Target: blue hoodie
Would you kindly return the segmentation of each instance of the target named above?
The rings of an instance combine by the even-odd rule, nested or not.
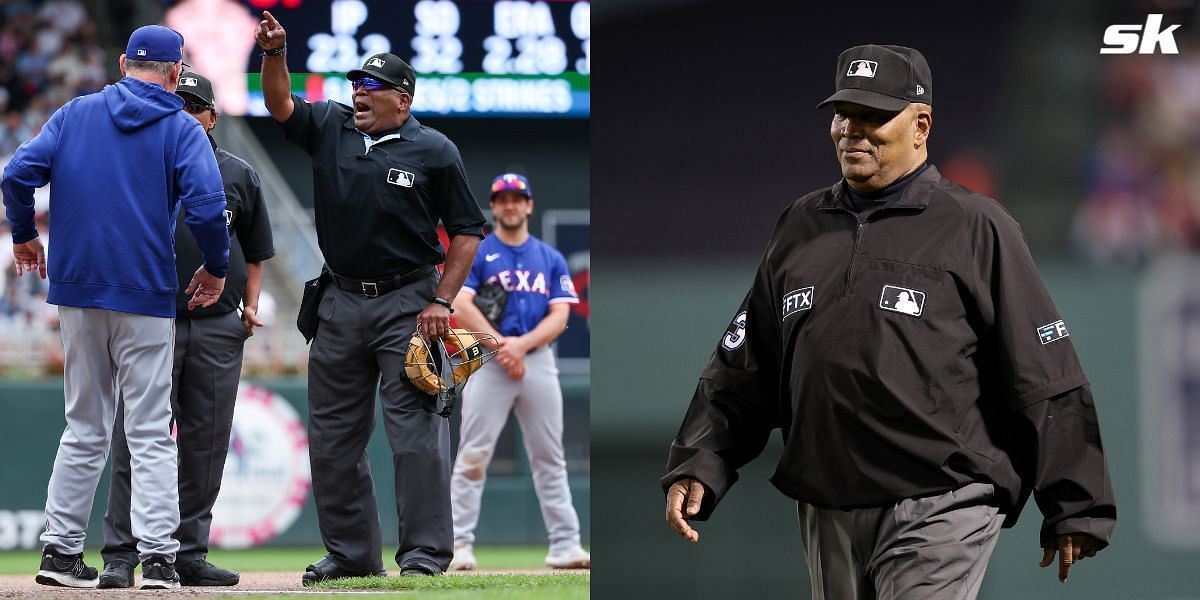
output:
[[[34,223],[33,190],[50,183],[50,219],[54,242],[48,249],[47,273],[50,280],[48,302],[56,305],[102,309],[161,317],[174,317],[177,282],[173,233],[181,200],[186,209],[185,220],[200,246],[208,273],[223,278],[227,272],[229,246],[222,179],[207,137],[198,121],[181,111],[183,99],[160,86],[127,77],[97,93],[75,98],[55,112],[37,136],[21,145],[3,172],[2,191],[14,243],[24,243],[38,236]]]

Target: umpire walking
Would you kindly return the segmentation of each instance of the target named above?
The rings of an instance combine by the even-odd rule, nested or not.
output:
[[[54,113],[37,137],[22,145],[4,171],[3,196],[11,223],[18,273],[31,269],[50,279],[48,302],[58,305],[65,356],[64,387],[67,426],[62,436],[47,491],[45,549],[37,581],[51,586],[96,587],[97,571],[83,563],[84,538],[95,492],[108,452],[119,397],[124,403],[123,423],[133,464],[133,501],[126,512],[143,568],[143,588],[177,588],[179,584],[174,564],[179,543],[171,537],[179,523],[176,444],[170,437],[171,356],[178,281],[175,268],[174,229],[181,202],[204,259],[185,289],[188,308],[212,306],[222,293],[228,258],[228,240],[223,213],[226,206],[217,165],[198,122],[180,112],[184,102],[174,93],[182,67],[183,36],[169,28],[155,25],[135,29],[119,62],[124,78],[96,93],[73,99]],[[33,189],[51,184],[50,215],[55,242],[48,267],[34,224]]]
[[[256,316],[262,276],[262,262],[274,255],[270,225],[258,175],[245,161],[216,146],[211,134],[218,120],[211,82],[199,74],[185,71],[180,75],[176,92],[184,101],[184,110],[205,127],[210,147],[200,151],[214,153],[224,185],[226,204],[224,215],[230,238],[229,269],[223,293],[214,305],[189,312],[186,294],[177,294],[171,401],[178,433],[180,525],[174,536],[180,543],[175,567],[184,586],[221,586],[238,584],[239,574],[206,562],[213,507],[219,492],[226,459],[241,368],[244,342],[261,323]],[[133,586],[133,567],[139,563],[129,517],[131,494],[130,456],[122,421],[118,415],[112,443],[112,473],[105,521],[104,572],[99,576],[99,588],[125,588]],[[201,260],[198,243],[184,224],[185,210],[176,222],[176,268],[181,287]]]
[[[750,290],[704,371],[670,454],[663,481],[668,526],[695,543],[700,537],[687,521],[707,519],[737,477],[737,470],[762,452],[771,429],[782,428],[785,447],[771,483],[796,501],[815,599],[968,599],[976,597],[1000,528],[1014,524],[1031,491],[1044,516],[1040,539],[1043,568],[1059,555],[1059,579],[1065,582],[1071,565],[1107,546],[1117,512],[1091,393],[1065,325],[1043,285],[1017,224],[998,203],[952,183],[927,162],[927,144],[932,124],[932,77],[924,56],[909,47],[868,45],[847,49],[837,60],[836,93],[818,106],[833,105],[831,133],[843,180],[796,200],[780,217]]]
[[[447,421],[431,412],[433,398],[420,391],[403,374],[406,350],[415,331],[441,338],[448,332],[451,301],[461,288],[483,234],[484,217],[471,193],[458,149],[445,135],[418,122],[410,113],[416,74],[406,62],[391,54],[376,54],[346,76],[353,82],[353,107],[330,101],[310,103],[290,94],[284,28],[266,11],[256,36],[263,50],[262,77],[266,107],[290,140],[311,155],[314,172],[316,230],[330,282],[319,295],[319,324],[310,350],[308,383],[310,456],[319,526],[329,555],[308,567],[301,581],[306,585],[328,579],[382,572],[380,526],[366,448],[373,427],[377,389],[382,397],[384,423],[393,454],[399,546],[395,557],[403,575],[443,574],[452,558],[449,431]],[[450,237],[449,250],[444,254],[436,231],[439,218]],[[439,278],[435,265],[445,261],[444,274]]]

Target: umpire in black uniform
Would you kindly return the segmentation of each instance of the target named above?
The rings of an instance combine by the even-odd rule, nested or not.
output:
[[[1013,525],[1031,492],[1044,516],[1039,542],[1043,568],[1059,556],[1059,578],[1065,582],[1072,564],[1107,547],[1115,524],[1116,508],[1091,390],[1064,323],[1044,286],[1016,222],[998,203],[946,180],[926,158],[932,122],[933,77],[923,55],[909,47],[868,45],[847,49],[837,60],[836,93],[819,106],[832,106],[831,136],[843,177],[836,184],[805,195],[783,210],[750,290],[704,371],[670,453],[663,482],[668,525],[693,543],[700,537],[687,521],[707,519],[737,478],[737,470],[762,452],[772,429],[782,429],[785,447],[771,482],[796,502],[814,598],[828,600],[975,599],[1001,527]]]
[[[176,229],[176,263],[179,282],[173,370],[172,400],[174,419],[178,429],[180,526],[174,535],[181,545],[175,562],[182,586],[225,586],[239,583],[239,573],[214,566],[206,561],[213,507],[219,492],[226,458],[243,356],[243,343],[261,325],[257,313],[263,261],[274,256],[271,229],[258,175],[244,160],[216,146],[211,134],[209,139],[223,180],[227,204],[225,214],[230,236],[230,260],[225,289],[216,303],[206,308],[187,309],[190,297],[183,292],[203,257],[180,211]],[[112,477],[104,522],[105,546],[102,552],[105,567],[99,581],[99,588],[124,588],[133,586],[133,567],[138,564],[138,554],[130,520],[130,457],[119,406],[112,442]],[[197,73],[181,72],[176,93],[185,100],[184,108],[210,132],[218,122],[211,82]]]
[[[380,526],[366,448],[374,423],[376,391],[381,391],[385,426],[393,454],[399,540],[396,560],[402,575],[443,574],[453,555],[449,485],[450,457],[448,421],[429,411],[431,397],[418,390],[403,374],[406,351],[415,329],[441,338],[449,329],[450,302],[462,285],[483,235],[484,217],[472,195],[457,147],[443,134],[420,124],[410,113],[416,75],[408,64],[392,54],[376,54],[347,76],[354,82],[353,107],[325,100],[311,104],[290,94],[284,28],[266,11],[255,37],[264,51],[262,78],[266,107],[291,140],[311,155],[314,171],[316,230],[331,282],[321,293],[318,306],[319,326],[311,346],[309,364],[309,440],[314,492],[321,534],[329,555],[307,568],[302,580],[305,585],[326,579],[382,572]],[[440,218],[450,237],[449,251],[444,254],[436,230]],[[434,265],[446,262],[440,279]]]

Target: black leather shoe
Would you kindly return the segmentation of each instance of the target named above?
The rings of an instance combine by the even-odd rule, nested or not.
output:
[[[376,572],[353,572],[345,570],[335,563],[330,557],[326,556],[315,563],[307,566],[302,578],[302,586],[307,587],[323,581],[352,577],[375,576],[387,576],[386,570],[382,569]]]
[[[441,571],[423,564],[417,563],[411,563],[403,566],[400,575],[403,576],[433,576],[442,575]]]
[[[197,559],[176,567],[182,586],[230,586],[237,585],[240,581],[240,576],[238,572],[218,567],[202,559]]]
[[[98,588],[103,589],[132,588],[134,584],[134,566],[124,561],[112,561],[104,565],[104,569],[99,577]]]

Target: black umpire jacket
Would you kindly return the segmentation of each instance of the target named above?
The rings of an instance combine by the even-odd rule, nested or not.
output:
[[[931,167],[916,176],[892,202],[862,220],[848,205],[843,181],[795,201],[779,219],[751,289],[705,369],[670,453],[663,488],[682,478],[694,478],[709,488],[697,519],[704,521],[737,478],[736,470],[761,453],[772,429],[781,428],[786,448],[770,481],[790,498],[817,506],[843,509],[882,506],[907,498],[940,494],[973,482],[992,482],[1007,527],[1014,524],[1031,490],[1044,516],[1040,543],[1050,547],[1059,533],[1089,533],[1106,545],[1115,522],[1115,505],[1091,393],[1066,328],[1040,278],[1017,223],[998,203],[952,183]]]

